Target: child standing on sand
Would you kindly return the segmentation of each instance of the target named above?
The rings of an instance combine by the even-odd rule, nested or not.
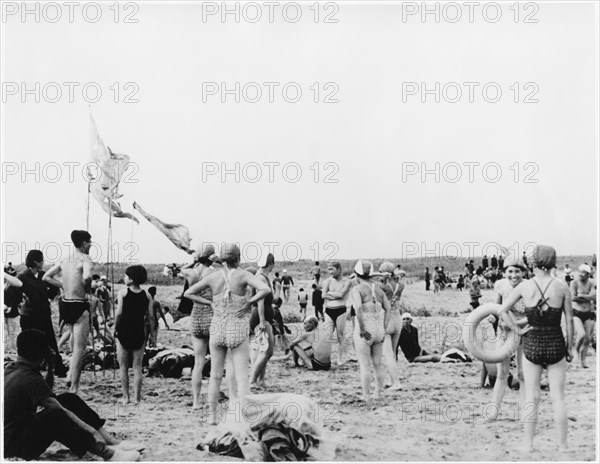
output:
[[[123,404],[130,403],[129,388],[129,379],[128,372],[131,359],[134,375],[134,403],[138,404],[141,399],[142,371],[142,363],[146,338],[146,321],[150,320],[152,308],[151,304],[152,300],[144,289],[139,287],[147,281],[147,271],[143,266],[135,265],[127,268],[124,277],[124,282],[127,287],[119,292],[117,300],[117,307],[115,315],[115,338],[117,342],[117,353],[120,371],[120,377],[123,393]]]

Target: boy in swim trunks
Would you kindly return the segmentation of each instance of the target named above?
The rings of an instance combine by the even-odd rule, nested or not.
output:
[[[304,326],[305,332],[292,341],[289,346],[292,351],[292,355],[296,366],[299,366],[298,360],[302,359],[304,363],[305,367],[314,371],[328,371],[331,367],[331,345],[327,331],[320,327],[318,319],[314,316],[309,316],[304,322]]]
[[[43,276],[44,281],[62,289],[63,293],[59,305],[59,312],[61,318],[69,328],[73,338],[73,351],[71,359],[67,386],[70,381],[70,392],[77,394],[83,365],[83,356],[86,345],[90,327],[90,305],[87,294],[91,292],[92,272],[92,261],[88,254],[92,244],[90,232],[80,230],[74,230],[71,234],[71,239],[75,247],[74,255],[65,257],[62,261],[51,267]],[[57,273],[62,273],[61,281],[54,278]]]

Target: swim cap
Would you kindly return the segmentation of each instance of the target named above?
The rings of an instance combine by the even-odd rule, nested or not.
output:
[[[578,271],[581,273],[585,272],[591,275],[592,273],[592,271],[590,266],[586,264],[583,264],[579,266]]]
[[[386,261],[381,264],[379,268],[379,272],[385,275],[389,276],[393,274],[396,268],[394,264],[388,261]]]
[[[412,320],[413,319],[411,314],[407,312],[406,312],[402,314],[402,319],[408,319]]]
[[[358,260],[354,268],[354,270],[358,276],[367,277],[374,275],[374,271],[372,263],[368,261]]]

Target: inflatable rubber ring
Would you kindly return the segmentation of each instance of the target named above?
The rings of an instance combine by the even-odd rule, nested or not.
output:
[[[507,332],[507,336],[505,341],[500,348],[493,350],[486,350],[477,342],[476,335],[477,328],[482,321],[491,315],[498,316],[501,305],[493,303],[485,303],[477,308],[469,314],[465,320],[463,328],[463,340],[465,345],[471,354],[476,358],[486,363],[498,363],[503,361],[508,358],[517,351],[520,341],[520,336],[514,331]]]

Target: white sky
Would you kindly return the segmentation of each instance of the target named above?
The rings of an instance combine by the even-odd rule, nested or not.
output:
[[[276,259],[296,257],[298,243],[303,258],[338,258],[419,256],[433,252],[468,255],[470,241],[476,255],[481,255],[485,244],[496,241],[520,249],[533,241],[554,245],[559,254],[592,254],[596,248],[597,227],[598,115],[598,11],[595,2],[538,3],[537,23],[524,23],[523,3],[517,24],[509,3],[502,3],[502,17],[496,24],[485,21],[479,9],[470,24],[467,7],[458,1],[464,17],[456,23],[429,17],[423,23],[418,14],[402,20],[402,5],[390,3],[339,3],[338,23],[323,23],[324,4],[317,24],[307,2],[302,4],[303,17],[296,23],[286,23],[279,8],[271,24],[265,18],[269,8],[259,1],[264,17],[256,23],[212,16],[202,22],[202,4],[139,4],[136,24],[122,22],[126,9],[115,24],[110,4],[103,4],[103,17],[96,23],[85,22],[79,8],[70,24],[66,6],[58,23],[13,14],[2,21],[2,61],[3,261],[21,262],[25,252],[38,244],[53,259],[48,244],[68,242],[71,229],[85,227],[86,185],[80,169],[89,159],[88,104],[80,92],[85,82],[97,82],[104,94],[91,108],[103,139],[115,152],[128,154],[140,169],[121,188],[123,208],[130,211],[133,200],[165,222],[186,224],[194,241],[257,243],[277,242]],[[133,231],[129,219],[114,219],[113,235],[121,261],[134,249],[125,244],[133,237],[138,262],[182,261],[187,258],[142,217]],[[223,184],[217,175],[202,179],[203,163],[297,163],[303,170],[298,183],[285,182],[279,165],[270,184],[265,165],[261,181],[235,183],[231,174]],[[273,104],[268,101],[267,86],[259,103],[221,101],[219,95],[202,98],[202,82],[248,83],[279,82]],[[471,104],[465,86],[459,103],[420,101],[419,95],[402,97],[402,82],[448,83],[479,82]],[[35,82],[78,82],[73,103],[69,103],[67,86],[57,104],[9,94],[12,82],[34,88]],[[402,179],[403,163],[425,163],[431,170],[436,162],[462,165],[463,177],[455,183],[417,175]],[[92,199],[89,231],[102,249],[106,249],[108,217]],[[22,168],[33,169],[37,161],[41,168],[54,161],[62,167],[58,182],[20,176]],[[323,100],[325,82],[336,82],[338,103],[313,103],[312,83],[319,81]],[[297,82],[304,93],[297,104],[286,103],[280,89],[287,82]],[[504,92],[497,103],[485,103],[480,89],[487,82],[496,82]],[[486,182],[480,167],[494,162],[503,169],[498,183]],[[323,183],[326,162],[336,163],[338,183]],[[138,85],[137,103],[124,103],[126,81]],[[523,183],[526,162],[535,163],[537,183]],[[536,85],[538,103],[522,103],[533,87],[523,88],[528,81]],[[465,162],[480,162],[470,184]],[[315,184],[310,166],[319,161],[322,179]],[[72,183],[65,162],[80,162]],[[122,89],[117,104],[109,87],[117,81]],[[513,103],[513,83],[520,83],[519,103]],[[520,182],[513,180],[515,161],[520,163]],[[248,245],[245,258],[251,260],[256,250]],[[46,168],[47,178],[56,176],[55,168]],[[16,165],[20,173],[8,174]]]

